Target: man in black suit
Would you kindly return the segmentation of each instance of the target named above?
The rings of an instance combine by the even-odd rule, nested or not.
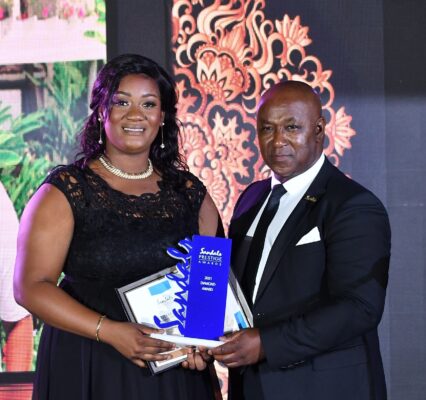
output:
[[[353,400],[386,399],[386,390],[377,332],[384,306],[390,254],[390,229],[387,214],[381,202],[369,191],[343,174],[324,157],[323,150],[326,123],[321,113],[321,103],[316,93],[305,82],[287,81],[273,86],[262,97],[258,106],[257,131],[262,157],[273,173],[270,179],[253,183],[243,192],[236,205],[229,232],[233,242],[233,268],[247,298],[252,305],[254,327],[229,335],[225,344],[209,352],[230,368],[230,399]]]

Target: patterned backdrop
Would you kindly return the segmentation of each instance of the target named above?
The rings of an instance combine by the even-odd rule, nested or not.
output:
[[[265,0],[235,1],[174,0],[172,11],[172,41],[174,56],[174,69],[179,95],[179,117],[183,124],[182,145],[191,170],[204,181],[220,211],[225,225],[229,224],[233,207],[241,191],[251,182],[269,176],[269,171],[259,156],[255,127],[256,107],[262,93],[275,82],[292,79],[306,82],[318,91],[322,97],[324,115],[327,119],[325,153],[337,167],[346,150],[351,148],[351,138],[357,133],[351,127],[352,116],[346,113],[344,105],[336,110],[333,104],[336,94],[331,81],[332,71],[317,56],[308,50],[312,40],[309,35],[309,27],[304,25],[300,16],[291,17],[286,14],[280,15],[274,20],[267,19],[264,12]]]

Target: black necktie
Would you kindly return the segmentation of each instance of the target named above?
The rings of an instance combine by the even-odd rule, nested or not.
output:
[[[247,261],[242,284],[243,290],[246,296],[248,303],[251,304],[258,269],[262,254],[267,231],[270,224],[279,207],[280,199],[286,192],[286,190],[282,184],[279,184],[274,186],[274,187],[267,203],[261,215],[253,236],[248,254]]]

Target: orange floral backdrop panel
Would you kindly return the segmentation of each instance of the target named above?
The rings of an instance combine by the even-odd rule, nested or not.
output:
[[[270,173],[259,155],[256,133],[256,106],[262,93],[274,83],[284,80],[299,80],[309,84],[320,93],[323,103],[323,112],[327,119],[325,153],[336,166],[346,150],[351,148],[351,139],[356,133],[351,127],[352,117],[346,113],[345,107],[334,108],[335,91],[331,82],[332,70],[324,67],[320,59],[308,49],[313,40],[309,35],[309,30],[298,15],[287,16],[283,3],[283,13],[274,20],[267,19],[264,12],[265,0],[228,1],[174,0],[172,10],[174,70],[180,100],[178,113],[183,125],[182,140],[181,144],[192,172],[203,180],[220,211],[224,224],[228,226],[236,200],[243,189],[253,181],[268,177]]]

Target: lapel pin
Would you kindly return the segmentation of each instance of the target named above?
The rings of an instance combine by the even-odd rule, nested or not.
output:
[[[317,198],[316,197],[307,195],[304,199],[307,201],[314,203],[318,202],[317,201]]]

